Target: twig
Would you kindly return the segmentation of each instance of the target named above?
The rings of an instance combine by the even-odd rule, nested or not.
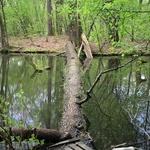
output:
[[[131,13],[150,13],[150,11],[148,10],[142,11],[144,10],[127,10],[113,9],[109,9],[105,8],[108,12],[108,10],[111,11],[118,12]],[[102,9],[101,10],[102,12]],[[104,9],[103,10],[104,12]]]
[[[146,116],[145,129],[146,131],[146,127],[148,123],[149,113],[150,100],[148,100],[147,103]]]
[[[78,59],[80,57],[81,51],[83,47],[83,40],[82,42],[78,52]]]
[[[111,146],[111,150],[113,148],[123,147],[121,146],[126,146],[128,144],[126,143],[122,143],[120,144]]]
[[[134,39],[134,38],[134,37],[131,33],[126,30],[125,30],[128,35],[137,43],[138,43],[138,41]]]
[[[87,58],[93,58],[92,51],[91,53],[91,48],[85,34],[83,32],[81,36],[83,47],[84,45],[84,51],[86,55]]]
[[[148,140],[150,140],[150,136],[144,129],[139,126],[136,125],[133,121],[135,120],[135,116],[131,116],[133,115],[131,114],[130,113],[128,110],[124,109],[128,114],[130,119],[131,124],[132,124],[141,131],[143,131],[143,133],[147,136]]]
[[[148,50],[148,45],[150,44],[150,40],[148,41],[147,42],[145,48],[145,50]]]
[[[95,23],[95,20],[99,17],[99,13],[100,14],[102,10],[100,9],[96,15],[95,15],[94,19],[92,19],[92,15],[91,14],[92,25],[91,23],[90,28],[87,35],[87,38],[89,38],[92,30]],[[101,1],[99,1],[98,5],[100,5]]]
[[[7,143],[5,144],[8,144],[11,149],[14,150],[15,150],[15,149],[12,144],[12,141],[10,136],[11,128],[9,128],[9,132],[2,126],[0,124],[0,127],[3,131],[5,133],[0,133],[0,137]]]
[[[81,105],[86,102],[91,98],[91,95],[90,95],[97,83],[100,79],[102,75],[112,71],[115,71],[122,68],[126,66],[137,59],[138,58],[142,55],[142,54],[139,56],[138,56],[124,64],[120,66],[113,68],[103,71],[100,72],[98,76],[97,76],[95,80],[91,86],[89,90],[87,90],[86,94],[86,98],[81,101],[77,102],[77,104]]]
[[[107,42],[106,39],[102,44],[100,48],[99,49],[101,52]]]
[[[62,53],[56,54],[56,56],[59,56],[66,53],[64,52],[60,52]]]

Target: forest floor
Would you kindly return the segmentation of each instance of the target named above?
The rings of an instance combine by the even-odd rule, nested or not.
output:
[[[28,51],[43,51],[56,52],[60,52],[65,50],[65,46],[68,40],[68,37],[66,36],[58,36],[60,37],[54,36],[47,36],[43,37],[33,37],[25,38],[13,37],[9,39],[9,43],[11,47],[14,51],[21,51],[19,52]]]
[[[13,37],[9,38],[9,44],[13,52],[21,53],[22,52],[44,52],[51,52],[60,53],[64,51],[65,51],[65,46],[69,38],[68,36],[64,35],[60,36],[54,36],[36,37],[23,38],[21,37]],[[95,44],[94,42],[90,42],[90,45],[93,53],[98,53],[96,52],[103,54],[113,54],[120,53],[123,49],[120,47],[114,48],[110,45],[108,41],[103,42],[100,47]],[[127,45],[126,47],[126,51],[128,52],[130,51],[134,53],[134,48],[137,49],[142,50],[140,49],[144,50],[146,46],[146,43],[134,42],[130,42],[130,44],[128,40],[125,45]],[[1,45],[0,43],[0,47],[1,49]],[[132,50],[130,49],[131,47],[132,49]],[[129,46],[129,50],[128,48]]]

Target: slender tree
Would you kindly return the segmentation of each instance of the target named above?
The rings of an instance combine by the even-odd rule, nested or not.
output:
[[[142,4],[143,0],[139,0],[139,4]]]
[[[0,6],[1,10],[0,13],[0,24],[1,38],[2,47],[8,47],[9,43],[8,45],[8,36],[7,32],[6,21],[4,9],[4,1],[2,0],[0,0]]]
[[[82,30],[80,18],[80,14],[78,12],[79,1],[77,0],[76,1],[71,3],[70,5],[70,9],[71,7],[74,11],[73,10],[73,14],[69,14],[72,18],[70,21],[70,23],[68,29],[69,29],[68,31],[70,39],[71,42],[74,43],[75,46],[78,47],[81,45],[81,38]]]
[[[63,25],[64,27],[66,26],[64,25],[63,24],[63,19],[62,14],[59,13],[59,10],[61,6],[62,8],[64,1],[65,0],[57,0],[55,3],[55,11],[56,21],[55,19],[56,23],[56,32],[55,30],[56,34],[60,35],[61,34],[62,34]],[[64,23],[66,23],[65,20]]]
[[[47,0],[47,11],[48,17],[47,21],[48,29],[48,35],[53,35],[54,31],[53,33],[52,22],[52,0]]]

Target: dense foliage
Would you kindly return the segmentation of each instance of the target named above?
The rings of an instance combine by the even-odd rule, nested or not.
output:
[[[11,0],[3,1],[5,0],[0,0],[2,9],[0,11],[0,15],[3,21],[6,25],[9,36],[40,36],[47,35],[48,31],[47,24],[48,17],[52,19],[52,28],[55,35],[65,34],[69,32],[69,27],[71,23],[76,24],[80,21],[83,32],[92,40],[101,46],[107,39],[114,44],[119,43],[122,47],[125,40],[140,41],[147,41],[150,39],[149,35],[150,28],[149,23],[150,25],[150,6],[148,0],[104,0],[69,0],[25,0]],[[48,12],[47,3],[49,1],[50,1],[52,11]]]

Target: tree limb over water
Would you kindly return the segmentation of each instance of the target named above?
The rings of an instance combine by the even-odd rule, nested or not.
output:
[[[109,69],[104,71],[101,71],[96,78],[95,81],[94,81],[89,89],[90,90],[87,90],[85,99],[84,99],[80,101],[76,103],[80,105],[81,105],[86,102],[91,98],[91,93],[98,82],[100,80],[101,76],[105,74],[110,72],[115,71],[124,67],[131,63],[143,55],[143,52],[142,54],[132,59],[126,63],[122,65],[118,66],[114,68]]]

